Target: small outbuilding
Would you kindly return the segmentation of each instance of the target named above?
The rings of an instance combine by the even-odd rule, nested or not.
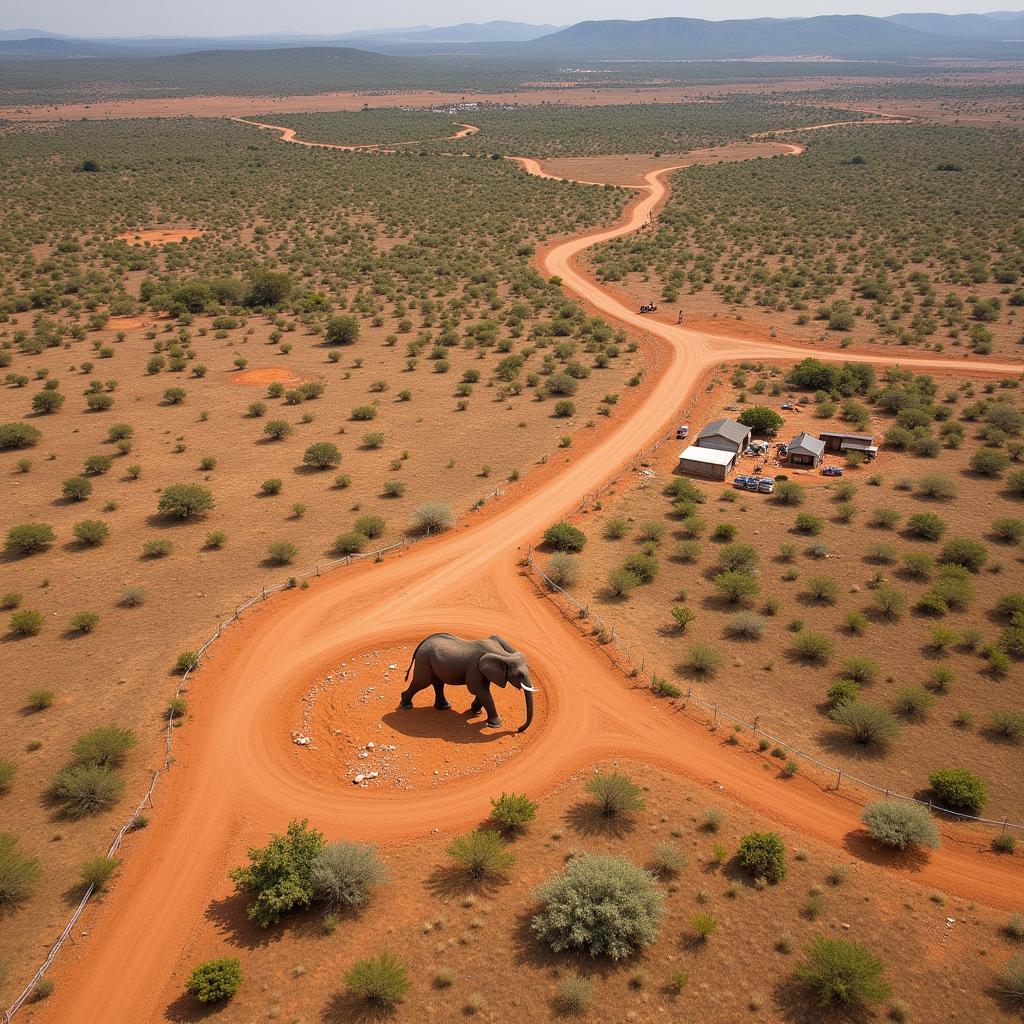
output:
[[[825,442],[806,432],[801,432],[795,436],[788,446],[787,457],[790,464],[817,468],[821,462],[825,451]]]
[[[745,450],[750,441],[752,434],[751,428],[729,418],[722,418],[708,423],[697,436],[696,445],[702,448],[717,449],[732,452],[738,455]]]
[[[874,436],[869,434],[842,432],[822,432],[818,435],[825,445],[825,450],[829,452],[843,452],[851,450],[858,450],[868,453],[875,453]]]
[[[688,447],[679,455],[679,469],[686,474],[706,479],[723,480],[735,466],[739,453],[711,447],[706,447],[695,444]]]

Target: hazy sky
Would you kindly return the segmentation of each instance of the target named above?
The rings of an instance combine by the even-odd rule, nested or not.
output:
[[[32,0],[0,0],[0,28],[33,28],[79,36],[128,35],[243,35],[273,32],[332,33],[366,28],[453,24],[462,21],[511,20],[564,25],[587,19],[683,16],[719,19],[765,16],[792,16],[832,13],[890,14],[908,11],[976,12],[1017,7],[1013,4],[944,0],[783,0],[768,10],[760,0],[702,0],[685,6],[665,0],[527,0],[511,4],[493,0],[380,0],[373,4],[348,4],[330,0],[175,0]]]

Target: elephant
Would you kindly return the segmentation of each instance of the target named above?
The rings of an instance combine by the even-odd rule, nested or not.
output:
[[[474,715],[484,709],[488,712],[487,725],[496,728],[503,726],[490,692],[492,682],[501,687],[511,684],[525,693],[526,721],[517,731],[523,733],[532,723],[534,706],[533,695],[536,691],[532,684],[524,655],[498,636],[492,636],[488,639],[468,641],[447,633],[434,633],[422,640],[414,652],[405,676],[407,681],[412,670],[412,681],[402,693],[400,708],[411,708],[413,696],[432,685],[435,692],[434,708],[445,710],[451,707],[444,695],[444,685],[464,685],[474,697],[470,713]]]

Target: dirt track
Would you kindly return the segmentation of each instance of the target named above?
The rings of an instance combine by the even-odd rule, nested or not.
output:
[[[670,710],[610,668],[603,650],[584,637],[521,576],[517,565],[529,542],[671,425],[706,370],[723,360],[804,358],[811,350],[715,335],[643,317],[626,307],[578,269],[575,258],[590,245],[642,228],[666,195],[666,168],[647,174],[644,188],[619,225],[558,244],[541,257],[543,272],[560,275],[567,289],[603,314],[651,337],[656,356],[636,410],[598,443],[562,467],[548,466],[516,494],[450,532],[379,564],[365,564],[315,581],[308,591],[294,590],[270,599],[213,647],[189,695],[195,719],[182,731],[173,770],[159,788],[152,825],[129,843],[122,878],[87,923],[88,934],[59,965],[60,983],[36,1019],[69,1024],[134,1024],[160,1018],[179,993],[182,951],[213,899],[231,892],[226,870],[243,860],[245,846],[305,815],[332,838],[399,840],[474,826],[487,813],[489,797],[503,789],[542,795],[570,772],[611,756],[647,762],[722,788],[723,793],[807,834],[870,861],[858,822],[860,803],[853,792],[825,793],[809,778],[781,779],[757,758]],[[497,632],[526,652],[539,687],[542,710],[524,754],[497,769],[432,790],[413,793],[365,790],[328,779],[311,778],[287,729],[292,711],[311,678],[349,656],[386,643],[418,638],[439,628],[474,637]],[[996,858],[981,840],[948,829],[944,847],[907,875],[922,884],[997,907],[1019,907],[1024,878],[1019,859]],[[918,359],[899,359],[903,366],[1020,374],[1020,364]],[[827,358],[893,363],[891,356],[828,352]],[[522,711],[502,692],[501,711],[515,725]],[[405,715],[438,714],[424,707]]]
[[[298,138],[296,129],[257,121],[241,117],[231,117],[232,122],[244,124],[263,129],[280,132],[280,141],[311,148],[323,148],[350,152],[359,151],[376,151],[387,152],[390,147],[421,144],[428,141],[433,142],[454,140],[475,134],[480,130],[477,126],[455,122],[460,129],[451,135],[431,140],[411,140],[402,142],[359,144],[340,144],[306,140]]]

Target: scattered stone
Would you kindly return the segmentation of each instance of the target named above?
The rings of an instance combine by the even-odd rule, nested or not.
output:
[[[352,781],[354,785],[358,785],[364,781],[364,774],[357,774]]]
[[[293,734],[293,741],[296,745],[305,746],[309,746],[312,741],[310,736],[299,734]]]

